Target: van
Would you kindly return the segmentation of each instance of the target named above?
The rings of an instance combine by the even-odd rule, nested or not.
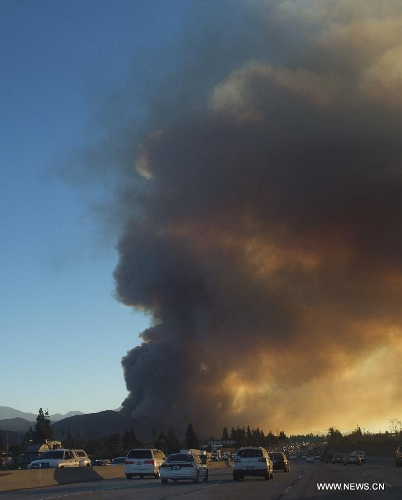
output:
[[[137,475],[141,478],[145,476],[152,476],[156,478],[160,478],[160,468],[162,464],[166,459],[165,455],[161,450],[148,448],[131,449],[126,458],[124,465],[124,472],[127,478],[131,480],[134,475]]]

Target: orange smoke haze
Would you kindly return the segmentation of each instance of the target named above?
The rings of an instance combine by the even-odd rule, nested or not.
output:
[[[126,123],[115,151],[121,183],[114,207],[124,224],[118,243],[119,259],[115,272],[117,298],[124,304],[149,312],[153,324],[141,334],[142,344],[129,351],[122,362],[129,395],[122,405],[127,413],[155,415],[176,427],[191,422],[196,430],[220,437],[223,426],[249,425],[267,431],[285,430],[286,434],[326,430],[331,426],[350,431],[358,425],[368,430],[387,429],[389,418],[401,418],[402,237],[401,103],[402,19],[399,2],[368,1],[360,2],[332,1],[268,2],[222,2],[212,23],[218,37],[207,35],[191,53],[181,52],[182,66],[162,81],[160,90],[154,82],[147,116],[138,128]],[[200,18],[188,32],[194,41],[208,21]],[[232,15],[236,30],[230,30]],[[195,56],[213,54],[213,58]]]

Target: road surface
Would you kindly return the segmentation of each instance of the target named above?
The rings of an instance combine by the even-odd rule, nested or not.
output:
[[[160,480],[152,479],[115,479],[70,485],[56,486],[46,488],[0,493],[0,500],[146,500],[355,500],[400,500],[402,496],[402,468],[397,468],[390,462],[369,462],[360,466],[347,466],[327,464],[322,462],[306,463],[300,459],[292,462],[290,472],[275,471],[274,480],[265,480],[261,478],[247,478],[243,481],[233,481],[231,468],[222,463],[210,463],[209,481],[196,484],[188,482],[161,484]]]

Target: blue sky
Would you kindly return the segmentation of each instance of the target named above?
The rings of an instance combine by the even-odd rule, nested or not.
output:
[[[64,180],[66,170],[75,169],[76,152],[98,136],[97,115],[112,89],[122,84],[132,69],[133,56],[139,61],[175,34],[181,23],[178,11],[171,13],[180,2],[105,0],[61,1],[25,0],[2,0],[0,7],[1,25],[1,73],[0,90],[2,131],[0,137],[1,187],[1,287],[0,307],[2,347],[1,371],[7,383],[1,383],[0,404],[35,413],[40,406],[52,413],[76,410],[89,412],[118,408],[127,394],[120,362],[126,352],[139,343],[138,334],[148,326],[150,319],[115,301],[112,273],[116,263],[115,239],[99,220],[88,202],[92,190]],[[99,195],[95,186],[92,191],[95,198]]]

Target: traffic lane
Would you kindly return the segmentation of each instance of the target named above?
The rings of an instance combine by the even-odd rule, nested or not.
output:
[[[388,477],[390,470],[389,466],[381,464],[366,468],[365,465],[360,466],[344,466],[339,464],[312,463],[314,464],[305,464],[298,481],[286,492],[286,500],[309,500],[313,499],[332,500],[342,500],[346,498],[350,500],[394,500],[402,498],[402,489],[400,483],[400,478],[396,477],[393,470],[392,478]]]
[[[402,469],[395,466],[394,462],[373,462],[369,461],[371,462],[367,462],[361,466],[361,473],[365,474],[371,478],[375,481],[379,480],[379,478],[389,484],[393,487],[398,487],[402,488]]]
[[[274,480],[267,481],[261,478],[247,478],[243,481],[233,481],[232,468],[218,464],[213,464],[210,469],[209,481],[196,484],[185,481],[176,483],[170,482],[163,486],[159,480],[151,479],[133,479],[129,481],[125,479],[115,479],[89,483],[57,486],[46,488],[0,493],[0,499],[15,500],[53,500],[57,499],[98,500],[170,500],[182,498],[188,500],[241,500],[248,498],[255,500],[276,500],[297,478],[300,473],[301,466],[292,467],[290,472],[275,471]]]

